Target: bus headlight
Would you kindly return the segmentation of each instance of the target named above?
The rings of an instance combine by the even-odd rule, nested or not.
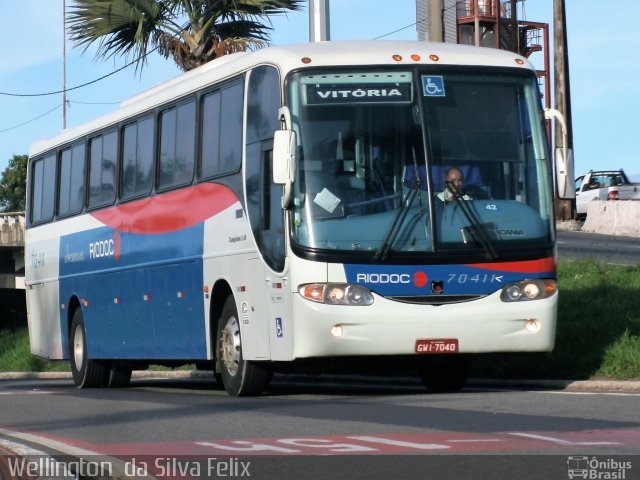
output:
[[[501,300],[505,302],[509,302],[535,300],[547,298],[554,294],[557,290],[556,281],[552,279],[544,279],[540,280],[525,280],[512,283],[504,287],[501,294]]]
[[[360,285],[355,284],[335,283],[318,283],[316,284],[307,284],[299,286],[299,292],[302,297],[311,301],[332,305],[368,306],[372,304],[374,300],[372,293],[366,288]]]

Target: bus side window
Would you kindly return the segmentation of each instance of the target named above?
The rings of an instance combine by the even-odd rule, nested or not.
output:
[[[275,130],[279,128],[278,109],[280,105],[279,82],[279,73],[274,67],[262,66],[252,70],[249,79],[247,105],[246,186],[248,202],[247,206],[249,218],[254,237],[266,263],[275,271],[283,271],[285,262],[284,212],[281,206],[282,186],[273,183],[272,164],[273,136]]]
[[[38,159],[33,163],[31,173],[32,177],[31,188],[31,223],[39,223],[48,221],[53,218],[55,200],[56,154],[50,154],[42,159]]]
[[[196,135],[195,131],[196,119],[195,101],[193,100],[161,112],[160,117],[160,147],[158,188],[164,189],[187,184],[192,181],[195,162],[195,141]]]
[[[148,117],[135,123],[125,126],[124,129],[122,169],[122,197],[126,199],[141,196],[149,193],[151,189],[153,174],[154,128],[154,121],[153,117]]]
[[[115,186],[116,175],[118,132],[114,131],[91,139],[89,145],[89,167],[88,207],[91,208],[112,204],[115,199],[116,184]]]
[[[77,213],[82,210],[84,202],[85,146],[83,142],[62,151],[60,157],[60,172],[58,198],[58,214],[64,216]]]
[[[237,82],[204,96],[202,101],[201,144],[201,155],[200,178],[208,178],[236,172],[240,169],[242,146],[242,131],[243,119],[242,115],[243,93],[243,82]]]

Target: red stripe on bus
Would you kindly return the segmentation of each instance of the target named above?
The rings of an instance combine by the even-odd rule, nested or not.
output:
[[[197,224],[223,211],[238,201],[236,195],[228,188],[220,184],[204,183],[195,186],[181,189],[134,201],[108,209],[93,212],[92,216],[101,222],[121,232],[144,234],[160,234],[180,230]]]
[[[471,267],[485,269],[495,271],[528,273],[536,273],[555,272],[556,267],[555,258],[552,257],[545,258],[536,260],[495,263],[468,264]]]

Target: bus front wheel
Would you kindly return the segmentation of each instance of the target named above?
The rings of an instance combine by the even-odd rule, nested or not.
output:
[[[103,363],[88,358],[87,342],[85,326],[81,309],[77,308],[74,313],[71,325],[69,346],[70,350],[71,368],[74,385],[78,388],[90,388],[103,386],[108,379],[109,371]]]
[[[230,296],[225,301],[218,323],[216,349],[222,382],[227,393],[232,396],[247,396],[260,394],[271,380],[271,370],[257,362],[243,360],[240,326],[234,297]]]

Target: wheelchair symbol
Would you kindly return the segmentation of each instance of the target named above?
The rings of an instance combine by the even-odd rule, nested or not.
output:
[[[276,324],[276,335],[278,338],[282,338],[284,334],[283,330],[282,319],[283,318],[277,317],[275,318]]]
[[[445,97],[444,86],[444,81],[442,76],[422,76],[423,92],[424,96]]]

